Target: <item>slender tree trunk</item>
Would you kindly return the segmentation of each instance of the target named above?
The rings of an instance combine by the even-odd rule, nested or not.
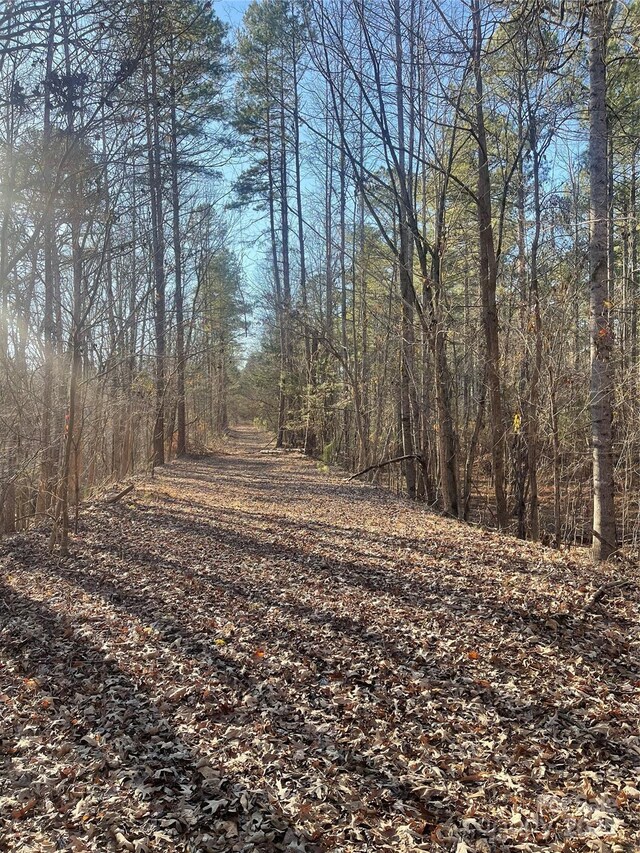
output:
[[[530,148],[532,155],[533,187],[533,197],[535,222],[530,255],[530,305],[534,355],[531,370],[528,405],[527,434],[529,489],[529,530],[531,539],[538,540],[540,536],[538,482],[538,456],[539,386],[542,367],[542,329],[539,288],[538,255],[541,230],[540,153],[538,145],[537,124],[535,114],[529,109],[529,126]]]
[[[479,439],[483,428],[486,406],[486,395],[487,385],[486,380],[481,384],[480,393],[474,426],[468,447],[465,461],[463,490],[462,501],[462,517],[466,522],[469,518],[471,495],[473,480],[473,470]]]
[[[9,153],[10,163],[3,187],[4,202],[0,232],[0,363],[4,369],[4,375],[8,382],[21,383],[25,374],[17,370],[17,359],[12,359],[9,349],[9,303],[10,279],[8,270],[9,264],[9,229],[16,182],[16,158],[14,154],[15,132],[15,110],[9,98],[6,104],[7,149]],[[6,482],[0,503],[0,532],[11,533],[15,531],[16,517],[16,481],[18,474],[18,460],[22,413],[20,406],[16,414],[15,422],[11,425],[6,458]],[[8,35],[11,36],[11,12],[9,9],[7,24]],[[12,360],[15,367],[11,371]]]
[[[443,181],[439,196],[436,221],[436,242],[432,256],[431,273],[431,283],[426,278],[426,257],[423,250],[421,260],[432,330],[432,339],[438,431],[437,445],[441,479],[443,509],[446,514],[456,518],[459,514],[458,476],[456,431],[452,409],[451,390],[451,380],[446,345],[446,329],[441,317],[442,263],[446,239],[445,232],[445,214],[449,173],[453,166],[454,150],[456,136],[455,127],[449,148],[448,173],[443,176]]]
[[[43,322],[44,344],[42,421],[41,437],[42,449],[40,472],[40,482],[36,507],[36,513],[45,513],[50,507],[54,488],[55,448],[52,438],[52,428],[55,348],[54,290],[55,288],[53,262],[54,242],[53,212],[49,211],[45,215],[43,226],[44,270],[44,315]],[[50,142],[51,136],[51,107],[50,96],[45,85],[44,99],[43,158],[44,185],[47,192],[50,188],[51,182]],[[55,35],[56,0],[51,0],[50,4],[45,73],[48,81],[52,73]]]
[[[82,287],[83,267],[80,229],[82,197],[78,174],[74,174],[72,179],[71,198],[71,223],[72,276],[73,292],[70,347],[71,357],[67,412],[65,428],[65,437],[60,488],[60,506],[61,534],[60,551],[63,556],[68,555],[69,531],[69,497],[72,462],[73,455],[78,453],[79,435],[76,435],[78,415],[78,385],[82,364]],[[67,13],[63,11],[64,46],[66,74],[71,81],[70,41]],[[67,107],[67,146],[74,147],[75,139],[73,104],[70,97]]]
[[[515,515],[517,519],[517,536],[524,540],[527,534],[526,499],[528,472],[528,455],[526,443],[528,434],[528,419],[530,415],[530,407],[527,399],[530,368],[529,328],[530,322],[527,286],[526,249],[525,179],[523,159],[521,154],[518,164],[517,206],[518,214],[518,276],[520,311],[520,327],[524,343],[522,358],[519,370],[518,391],[520,410],[520,415],[514,416],[514,438],[513,442]],[[519,90],[518,133],[519,142],[522,146],[524,132],[522,109],[524,97],[521,84]]]
[[[552,436],[553,462],[554,519],[554,538],[556,547],[559,548],[561,543],[561,454],[559,428],[559,418],[556,391],[556,383],[552,368],[549,366],[550,410],[550,421]]]
[[[286,387],[287,347],[286,326],[278,252],[275,205],[275,195],[276,179],[274,165],[273,138],[271,122],[271,101],[268,97],[265,113],[266,146],[267,162],[269,223],[272,267],[275,291],[276,315],[279,330],[280,348],[280,367],[276,443],[276,448],[281,448],[285,445],[287,402]],[[270,93],[271,78],[270,71],[270,58],[267,51],[264,58],[266,92]]]
[[[306,254],[302,194],[302,182],[300,136],[300,109],[298,67],[298,50],[295,31],[292,46],[293,64],[292,68],[293,82],[293,133],[296,209],[299,262],[300,295],[302,306],[304,329],[305,375],[306,398],[305,403],[305,423],[303,441],[304,453],[311,455],[315,447],[315,438],[311,415],[314,390],[312,363],[312,343],[310,331],[309,302],[308,298]]]
[[[279,186],[282,277],[282,318],[284,351],[283,358],[285,383],[290,387],[293,374],[292,306],[291,285],[291,273],[289,241],[289,208],[288,167],[287,160],[288,154],[284,80],[285,76],[284,56],[282,53],[280,71],[279,135]],[[288,420],[289,410],[298,409],[294,404],[294,394],[286,392],[287,405],[284,418]],[[294,430],[287,429],[287,438],[290,444],[294,434]]]
[[[187,448],[186,405],[185,388],[184,308],[183,291],[181,232],[180,231],[180,203],[179,180],[178,139],[175,80],[172,79],[170,90],[171,104],[171,166],[172,188],[172,217],[175,289],[176,331],[177,426],[177,457],[186,456]],[[172,76],[174,71],[172,59]]]
[[[413,427],[411,386],[415,379],[414,360],[415,338],[414,320],[415,306],[415,294],[413,280],[413,266],[412,235],[408,224],[410,193],[406,165],[406,145],[404,112],[403,55],[399,0],[394,0],[395,71],[396,77],[396,96],[398,147],[397,162],[399,190],[398,199],[398,231],[399,247],[398,256],[400,289],[402,304],[401,341],[400,414],[403,455],[409,456],[415,453]],[[417,488],[416,465],[411,458],[404,466],[407,491],[410,498],[415,499]]]
[[[496,299],[497,269],[492,219],[491,186],[484,116],[483,93],[483,81],[481,64],[482,50],[482,30],[479,0],[471,0],[474,28],[473,53],[475,81],[476,119],[476,133],[478,145],[478,184],[477,199],[479,235],[479,275],[486,354],[488,391],[491,414],[491,444],[496,507],[496,521],[499,528],[506,528],[508,515],[505,488],[505,436],[500,375],[500,357],[498,327],[498,316]]]
[[[613,443],[612,425],[613,415],[613,331],[610,320],[608,294],[608,233],[609,219],[607,134],[607,92],[605,59],[607,43],[607,21],[608,1],[594,0],[589,16],[590,30],[589,75],[590,82],[589,107],[590,234],[589,247],[590,276],[591,364],[591,398],[590,403],[593,456],[593,539],[592,552],[595,561],[604,561],[617,549],[617,541],[614,494]]]
[[[400,386],[400,416],[403,454],[408,456],[415,453],[412,423],[411,386],[414,379],[414,362],[413,358],[414,340],[414,293],[410,278],[409,263],[410,254],[407,229],[401,229],[400,238],[399,271],[402,306],[401,334],[402,338],[400,343],[401,355]],[[416,466],[413,460],[405,462],[405,474],[407,493],[410,498],[415,499],[417,483],[416,478]]]
[[[164,440],[165,436],[164,412],[165,408],[165,357],[166,353],[165,322],[165,251],[160,144],[159,112],[157,82],[157,61],[155,45],[155,33],[156,21],[152,20],[150,24],[151,29],[149,69],[145,69],[143,81],[145,98],[147,147],[152,221],[152,254],[154,285],[154,322],[156,355],[155,376],[155,413],[153,427],[153,466],[163,465],[165,460]],[[150,8],[151,15],[158,15],[153,2]]]
[[[333,192],[333,125],[330,121],[329,113],[327,110],[325,133],[326,137],[325,156],[326,165],[325,188],[325,303],[326,332],[327,338],[331,343],[333,336],[333,222],[332,212]]]
[[[637,144],[633,149],[632,158],[630,194],[630,226],[631,240],[630,263],[631,268],[630,277],[630,358],[632,375],[631,392],[635,399],[638,386],[637,372],[638,368],[638,283],[639,265],[637,206],[637,165],[638,149]]]
[[[354,388],[349,388],[350,363],[352,354],[349,349],[347,329],[347,283],[346,206],[346,155],[343,132],[340,134],[338,169],[339,264],[340,288],[340,342],[342,353],[341,361],[343,365],[342,378],[344,396],[348,398],[354,392]],[[338,93],[339,108],[338,121],[341,128],[345,127],[345,59],[341,55],[338,79]],[[348,466],[350,460],[349,407],[344,405],[342,413],[342,456]],[[340,0],[340,39],[344,42],[344,0]]]

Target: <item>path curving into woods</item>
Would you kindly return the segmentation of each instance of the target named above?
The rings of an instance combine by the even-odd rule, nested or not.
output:
[[[596,589],[621,569],[596,570],[580,559],[449,521],[373,486],[346,480],[296,453],[274,452],[265,436],[246,426],[232,432],[224,453],[173,463],[113,506],[101,501],[85,508],[70,559],[47,555],[47,532],[33,531],[2,543],[0,555],[0,849],[12,851],[478,851],[640,850],[640,609],[638,587],[612,588],[585,614],[582,608]]]

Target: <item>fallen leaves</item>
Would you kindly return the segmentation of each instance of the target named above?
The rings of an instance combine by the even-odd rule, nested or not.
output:
[[[296,454],[258,454],[254,437],[247,431],[232,455],[171,465],[131,502],[93,507],[68,561],[48,557],[46,534],[35,531],[3,546],[0,621],[0,837],[11,837],[12,851],[241,851],[468,851],[474,853],[592,850],[624,853],[640,848],[640,637],[637,586],[607,600],[606,611],[582,613],[585,600],[607,580],[579,560],[444,520],[367,484],[346,484]]]
[[[11,817],[15,820],[22,820],[35,806],[37,801],[35,798],[31,798],[23,805],[19,807],[14,808],[11,812]]]

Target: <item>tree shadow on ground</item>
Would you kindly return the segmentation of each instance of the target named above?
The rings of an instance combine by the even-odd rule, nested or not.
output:
[[[379,799],[377,806],[377,820],[398,818],[392,804],[402,802],[407,814],[414,813],[424,818],[427,813],[424,801],[401,777],[403,769],[391,759],[382,766],[375,766],[352,744],[348,750],[338,753],[333,733],[320,736],[312,730],[307,730],[305,717],[300,712],[300,703],[305,697],[311,711],[321,713],[325,722],[338,724],[344,712],[341,704],[327,710],[328,703],[322,687],[325,672],[334,684],[337,677],[334,666],[318,652],[318,638],[310,633],[300,653],[306,664],[312,664],[315,675],[305,684],[286,676],[282,680],[290,690],[280,690],[275,684],[271,672],[254,674],[245,664],[230,659],[217,646],[214,632],[204,639],[201,633],[194,637],[194,620],[180,620],[172,603],[149,591],[132,589],[128,582],[118,577],[118,565],[111,576],[101,565],[97,570],[83,560],[76,559],[58,563],[49,570],[89,594],[100,596],[107,603],[146,623],[151,622],[158,634],[154,642],[164,648],[174,647],[179,639],[181,656],[186,662],[206,656],[208,663],[206,675],[207,690],[213,690],[222,711],[216,711],[215,721],[225,726],[245,725],[250,732],[248,722],[239,718],[243,698],[249,693],[258,698],[254,719],[268,720],[270,730],[277,732],[280,739],[278,751],[286,765],[280,774],[291,781],[301,774],[292,757],[304,743],[316,762],[321,758],[327,780],[347,772],[364,801],[385,791],[389,799]],[[31,537],[19,551],[22,571],[39,572],[48,558]],[[349,836],[347,795],[336,787],[325,792],[326,799],[342,817],[337,820],[335,828]],[[242,586],[230,583],[218,588],[207,585],[212,600],[219,609],[224,595],[225,603],[250,598]],[[152,561],[140,567],[154,577],[159,589],[171,589],[174,594],[184,591],[159,575],[156,561]],[[291,648],[299,648],[304,632],[278,626],[278,634],[283,641],[291,640]],[[270,641],[273,635],[257,623],[255,642]],[[443,802],[438,807],[437,818],[440,822],[455,813]],[[368,729],[374,734],[378,722],[370,716]],[[362,681],[359,686],[372,690],[375,685]],[[190,678],[197,682],[197,674],[192,672]],[[297,614],[293,611],[285,615],[292,618]],[[316,849],[307,841],[307,850]],[[256,849],[269,850],[268,845]],[[325,849],[320,839],[319,848]]]
[[[499,720],[507,736],[512,727],[543,735],[561,747],[579,731],[586,748],[598,751],[600,758],[635,765],[637,758],[620,740],[605,737],[597,728],[587,731],[571,709],[563,709],[554,695],[557,686],[552,682],[534,698],[525,693],[520,699],[501,693],[500,683],[488,685],[473,675],[475,669],[463,655],[457,663],[424,651],[430,630],[423,625],[418,632],[408,633],[406,619],[420,623],[421,615],[429,606],[424,597],[428,592],[432,605],[449,599],[465,610],[478,610],[479,600],[440,580],[435,586],[410,579],[411,595],[405,578],[397,590],[398,572],[375,572],[375,581],[356,564],[336,559],[324,576],[328,583],[331,571],[338,572],[343,583],[402,598],[403,607],[394,614],[384,610],[384,633],[369,621],[315,605],[305,605],[286,595],[286,579],[276,570],[271,580],[252,576],[250,568],[240,572],[235,580],[213,567],[185,565],[175,558],[167,565],[159,566],[157,556],[135,549],[130,553],[119,548],[124,564],[137,561],[146,579],[154,577],[158,589],[172,590],[170,602],[144,585],[136,591],[135,581],[119,579],[117,569],[104,573],[101,567],[63,563],[56,569],[60,576],[144,620],[151,612],[166,644],[181,636],[185,653],[196,658],[203,649],[203,637],[193,640],[188,616],[182,626],[177,619],[175,593],[181,594],[193,616],[195,579],[204,601],[212,604],[212,612],[232,613],[238,602],[257,606],[253,633],[256,644],[271,642],[275,633],[278,640],[315,669],[315,679],[300,688],[314,708],[324,700],[317,683],[336,668],[319,651],[328,639],[345,642],[354,659],[368,661],[360,676],[351,672],[350,683],[375,696],[375,703],[402,716],[410,692],[409,683],[417,676],[423,678],[426,690],[444,691],[467,703],[479,702]],[[232,552],[281,560],[283,553],[245,534],[191,522],[188,529],[191,536],[201,536]],[[503,636],[523,637],[523,630],[537,623],[530,615],[509,608],[508,602],[483,601],[484,614],[500,620]],[[237,690],[255,690],[257,681],[244,671],[222,660],[215,676]],[[579,657],[575,639],[546,627],[538,642],[553,640],[567,659]],[[495,663],[504,669],[504,679],[529,680],[527,668],[512,660]],[[608,657],[598,663],[602,673],[611,679],[617,675],[610,645],[603,645]],[[296,565],[295,583],[302,588],[306,573],[314,573],[304,561]],[[408,694],[399,698],[393,694],[393,688],[404,681]],[[280,696],[280,705],[290,713],[292,697]],[[164,517],[152,517],[152,526],[161,530]],[[204,640],[211,655],[216,633]],[[395,671],[388,673],[387,662],[392,661]],[[295,552],[285,557],[295,563]],[[35,553],[26,562],[35,565]],[[407,611],[408,603],[416,609]]]
[[[376,553],[376,559],[388,563],[387,567],[360,562],[359,557],[369,560],[369,554],[348,544],[343,548],[357,559],[314,554],[315,543],[308,547],[305,543],[304,532],[326,531],[329,538],[333,534],[344,543],[344,527],[300,520],[294,544],[282,535],[288,521],[272,514],[256,517],[271,524],[271,528],[251,530],[245,519],[248,513],[216,508],[214,520],[194,519],[190,505],[183,510],[175,507],[169,516],[156,508],[145,513],[146,522],[154,529],[168,528],[197,538],[202,544],[203,560],[214,544],[227,550],[260,559],[290,561],[317,583],[318,577],[327,583],[335,582],[395,599],[399,603],[412,609],[419,619],[429,615],[429,607],[448,599],[456,609],[464,612],[479,611],[499,620],[503,628],[515,632],[533,633],[540,642],[571,654],[575,652],[575,633],[589,634],[589,640],[603,654],[598,664],[604,667],[615,661],[615,649],[603,628],[615,624],[625,630],[634,628],[630,622],[604,613],[595,626],[576,615],[563,614],[554,620],[554,612],[535,612],[526,600],[514,599],[509,590],[501,590],[489,576],[485,581],[481,576],[473,548],[458,550],[455,561],[449,560],[449,552],[441,543],[422,546],[414,542],[414,551],[427,557],[429,563],[419,570],[404,574],[399,556],[406,541],[404,537],[386,536],[383,541],[390,554]],[[154,554],[131,549],[130,557],[153,561]],[[507,567],[526,574],[525,568],[510,559]],[[558,591],[550,584],[547,597],[550,607]],[[359,540],[367,542],[371,539],[367,530]],[[219,516],[227,516],[225,527],[219,523]],[[472,568],[466,569],[462,563],[467,558]],[[549,571],[540,570],[541,577],[546,577]]]
[[[615,691],[619,681],[617,650],[601,630],[571,619],[556,623],[480,576],[477,555],[472,571],[448,559],[446,543],[420,543],[404,537],[365,533],[361,542],[384,546],[383,566],[371,566],[369,553],[349,542],[343,554],[321,555],[304,535],[320,534],[341,540],[354,529],[324,521],[288,519],[285,514],[238,511],[215,505],[216,489],[229,482],[255,499],[256,491],[266,495],[285,482],[274,478],[273,466],[250,461],[248,474],[223,475],[214,486],[208,461],[196,478],[177,466],[170,477],[211,496],[211,504],[167,499],[168,513],[152,503],[142,507],[145,530],[119,540],[93,529],[91,541],[80,542],[77,559],[52,564],[48,571],[159,630],[158,643],[167,649],[179,638],[181,653],[194,661],[202,655],[213,661],[210,678],[233,696],[226,716],[232,722],[239,695],[247,690],[260,696],[257,710],[267,715],[287,748],[296,742],[309,744],[304,720],[296,706],[301,702],[336,726],[344,726],[356,743],[374,739],[381,724],[393,725],[399,741],[373,769],[358,746],[338,755],[328,734],[313,755],[347,774],[364,795],[374,786],[388,788],[398,800],[418,809],[421,798],[400,779],[407,755],[425,762],[427,754],[449,774],[450,755],[463,745],[472,752],[476,711],[487,713],[497,736],[505,739],[491,766],[507,771],[516,761],[524,740],[546,743],[559,753],[580,750],[592,760],[630,770],[639,760],[620,739],[586,725],[585,706],[564,706],[551,659],[546,682],[535,696],[505,691],[508,680],[525,683],[531,678],[526,663],[497,656],[494,665],[499,677],[488,685],[462,650],[437,645],[455,636],[457,619],[477,619],[476,642],[482,643],[484,625],[497,626],[511,653],[517,642],[551,647],[561,663],[573,664],[580,654],[579,640],[587,640],[600,659],[593,660],[594,673]],[[287,665],[260,673],[221,653],[216,661],[216,630],[193,630],[209,615],[232,618],[240,610],[250,617],[253,645],[273,642],[290,656]],[[47,560],[44,539],[38,545],[17,549],[22,571],[34,572]],[[405,573],[396,556],[406,546],[426,556],[429,566]],[[357,716],[335,701],[333,688],[360,696]],[[103,517],[136,523],[138,509],[115,506]],[[304,501],[317,495],[317,483],[295,486]],[[430,621],[432,612],[444,616],[441,639]],[[457,549],[459,562],[474,557],[472,545]],[[377,803],[377,818],[389,813],[389,804]],[[300,664],[312,671],[302,680],[297,673]],[[455,814],[457,805],[447,802],[444,816]],[[153,530],[158,533],[158,547],[149,546]],[[415,729],[432,744],[422,747]],[[339,805],[339,795],[334,791],[327,796]],[[435,702],[440,718],[430,717]],[[288,762],[284,772],[296,772]],[[315,599],[306,589],[319,591]],[[343,827],[346,814],[336,821]],[[525,565],[514,567],[522,575]]]
[[[163,698],[148,693],[143,672],[135,677],[121,668],[103,649],[41,601],[21,594],[5,582],[0,582],[0,624],[3,770],[0,793],[9,803],[0,815],[4,841],[28,837],[32,818],[38,818],[47,825],[46,837],[33,835],[31,849],[80,849],[83,842],[98,850],[121,850],[125,843],[151,842],[155,851],[227,851],[240,840],[264,831],[258,850],[286,850],[305,835],[288,822],[282,810],[268,799],[267,792],[249,788],[241,776],[218,764],[216,755],[200,751],[196,737],[189,743],[178,731],[170,709],[160,710]],[[307,850],[322,849],[307,842]],[[217,803],[214,816],[210,802]]]

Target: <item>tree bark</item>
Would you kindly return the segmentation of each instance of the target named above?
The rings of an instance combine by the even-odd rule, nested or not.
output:
[[[180,202],[179,181],[178,138],[175,79],[172,79],[170,89],[171,105],[171,167],[172,189],[172,221],[173,237],[175,290],[176,330],[177,431],[177,457],[186,456],[187,448],[185,381],[184,311],[181,236],[180,231]],[[174,74],[173,61],[172,57],[172,78]]]
[[[165,355],[165,251],[160,144],[159,116],[157,82],[157,64],[155,40],[154,34],[156,21],[152,20],[150,24],[152,34],[150,40],[150,70],[145,69],[144,80],[146,115],[147,147],[150,188],[150,196],[152,219],[152,240],[154,291],[154,320],[156,352],[155,383],[155,415],[153,429],[153,465],[163,465],[165,460],[164,439]],[[152,2],[150,9],[152,15],[157,14]]]
[[[72,177],[71,196],[72,207],[70,216],[72,260],[72,279],[73,293],[70,342],[71,356],[67,411],[65,427],[65,437],[60,487],[60,506],[61,532],[60,551],[63,556],[68,555],[69,527],[69,496],[71,472],[72,454],[77,453],[76,421],[78,414],[78,384],[82,362],[82,285],[83,267],[80,231],[82,195],[79,176],[76,172]],[[71,81],[70,42],[67,16],[63,10],[64,53],[67,77]],[[67,107],[67,146],[74,146],[74,122],[73,105],[70,98]]]
[[[614,341],[609,313],[608,288],[608,255],[609,193],[607,143],[607,88],[605,58],[607,43],[607,13],[609,4],[604,0],[594,0],[590,13],[589,79],[590,83],[589,104],[590,237],[589,241],[591,365],[590,404],[593,463],[593,534],[592,553],[595,561],[604,561],[617,549],[617,540],[614,495],[613,440],[613,372],[612,353]]]
[[[413,279],[413,265],[412,236],[408,220],[408,204],[411,196],[406,165],[406,145],[404,111],[403,54],[399,0],[394,0],[395,71],[396,79],[396,108],[398,143],[397,165],[399,188],[398,199],[399,279],[402,304],[400,394],[402,447],[407,463],[404,467],[407,492],[410,498],[415,499],[417,486],[416,467],[413,460],[415,455],[412,410],[412,384],[415,378],[414,371],[415,332],[414,328],[415,294]]]
[[[482,30],[480,0],[472,0],[471,5],[474,26],[473,59],[475,82],[476,134],[478,145],[478,173],[477,206],[479,234],[479,278],[481,294],[483,324],[486,350],[488,392],[491,415],[491,445],[496,506],[496,518],[498,529],[507,526],[507,506],[505,488],[505,441],[500,374],[500,363],[498,314],[496,301],[497,267],[492,219],[491,185],[484,115],[483,94],[483,80],[481,64],[482,46]]]

